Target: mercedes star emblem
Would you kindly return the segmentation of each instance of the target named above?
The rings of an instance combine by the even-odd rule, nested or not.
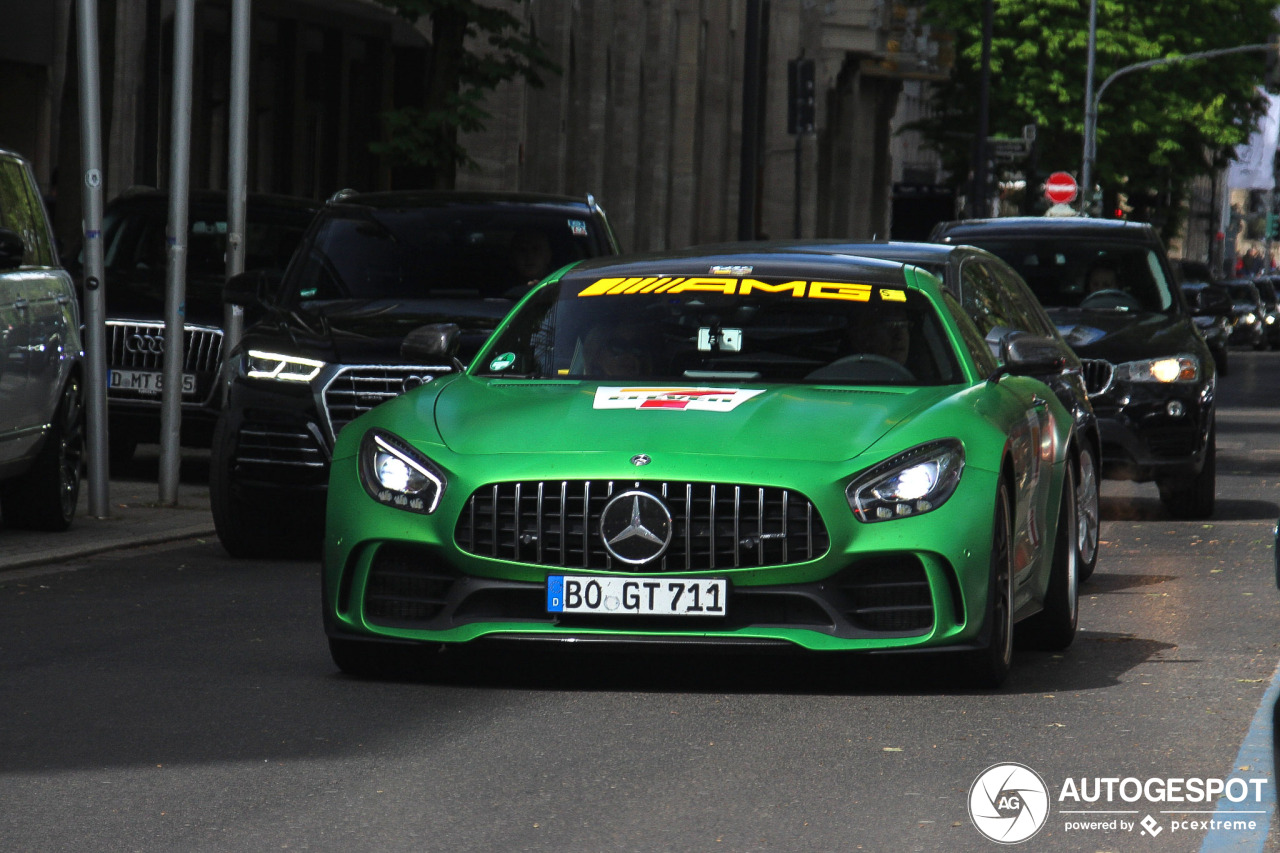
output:
[[[657,559],[666,551],[673,534],[673,523],[670,511],[660,499],[643,491],[631,490],[613,497],[605,506],[601,514],[601,533],[605,548],[613,557],[624,563],[638,565]]]

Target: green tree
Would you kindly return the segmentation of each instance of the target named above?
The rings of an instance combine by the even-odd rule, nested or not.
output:
[[[1223,166],[1256,126],[1267,105],[1256,89],[1263,81],[1266,59],[1261,51],[1180,63],[1121,76],[1108,87],[1098,108],[1096,180],[1111,203],[1122,192],[1134,209],[1132,217],[1173,228],[1189,180]],[[1078,174],[1083,152],[1089,0],[995,0],[989,95],[990,136],[1018,136],[1023,125],[1037,124],[1038,163],[1043,171],[1065,170]],[[1274,0],[1098,0],[1095,90],[1110,73],[1135,62],[1266,41],[1280,31],[1273,14]],[[937,88],[933,117],[919,124],[960,186],[970,173],[980,85],[983,1],[979,0],[928,0],[934,24],[955,33],[957,60],[952,78]]]
[[[559,73],[559,67],[547,56],[537,36],[524,30],[522,21],[510,10],[527,0],[490,0],[489,4],[472,0],[376,0],[413,24],[424,18],[430,22],[430,45],[423,103],[401,105],[383,114],[386,141],[371,143],[374,153],[387,156],[393,165],[409,165],[423,168],[433,189],[453,189],[458,166],[473,167],[477,165],[459,142],[459,133],[482,131],[491,115],[483,106],[486,97],[500,84],[521,77],[537,89],[543,85],[542,72]]]

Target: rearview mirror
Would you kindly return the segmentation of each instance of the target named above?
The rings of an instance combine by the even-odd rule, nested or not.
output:
[[[989,382],[998,381],[1003,375],[1040,376],[1058,373],[1065,367],[1067,358],[1060,344],[1051,338],[1027,334],[1010,334],[1003,339],[1002,347],[1003,363],[989,378]]]
[[[281,274],[268,270],[258,269],[241,273],[228,279],[224,285],[222,293],[223,304],[232,304],[250,307],[258,307],[268,302],[275,287],[281,279]]]
[[[455,323],[443,323],[426,325],[416,328],[407,334],[401,345],[401,355],[407,358],[419,358],[438,359],[452,357],[457,351],[461,328]]]
[[[1232,313],[1233,303],[1229,293],[1225,289],[1218,287],[1207,287],[1199,292],[1194,308],[1194,312],[1199,315],[1207,315],[1226,316]]]

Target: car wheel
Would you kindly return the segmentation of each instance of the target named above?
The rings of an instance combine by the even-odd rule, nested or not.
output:
[[[1100,536],[1100,477],[1098,467],[1091,448],[1084,446],[1080,451],[1077,464],[1075,509],[1077,536],[1077,553],[1079,581],[1087,580],[1092,574],[1096,566]]]
[[[987,688],[999,687],[1007,676],[1011,665],[1013,648],[1013,619],[1012,534],[1011,507],[1006,487],[1002,483],[996,495],[990,562],[990,577],[986,608],[985,646],[974,653],[970,663],[970,677],[976,686]]]
[[[1042,611],[1018,626],[1022,636],[1032,647],[1052,651],[1064,650],[1073,641],[1078,625],[1079,557],[1079,528],[1076,522],[1080,498],[1072,465],[1067,465],[1065,474],[1050,576]]]
[[[68,381],[40,451],[30,468],[22,475],[7,482],[0,489],[0,510],[7,525],[31,530],[60,531],[68,528],[76,511],[83,469],[84,441],[84,414],[79,380],[73,377]]]
[[[211,510],[218,539],[229,554],[238,558],[291,556],[297,554],[288,527],[282,521],[288,510],[279,506],[269,506],[267,501],[255,501],[233,482],[232,471],[234,464],[231,439],[226,433],[224,422],[220,419],[216,427],[210,461],[209,489]]]
[[[1204,463],[1201,472],[1194,476],[1177,480],[1162,481],[1158,483],[1160,497],[1167,510],[1176,518],[1185,520],[1210,518],[1213,514],[1216,494],[1216,428],[1211,427],[1205,453]]]
[[[381,679],[402,679],[425,675],[427,671],[422,649],[418,647],[372,641],[349,640],[330,637],[329,644],[332,660],[343,673],[360,678]]]

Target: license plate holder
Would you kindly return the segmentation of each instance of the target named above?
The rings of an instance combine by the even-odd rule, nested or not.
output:
[[[163,388],[163,371],[149,371],[110,369],[108,373],[108,390],[113,391],[130,391],[146,395],[159,395]],[[182,373],[182,394],[186,396],[196,394],[196,375],[192,373]]]
[[[723,617],[727,614],[728,581],[722,578],[645,577],[641,578],[570,575],[550,575],[547,579],[546,607],[549,613],[636,616]]]

